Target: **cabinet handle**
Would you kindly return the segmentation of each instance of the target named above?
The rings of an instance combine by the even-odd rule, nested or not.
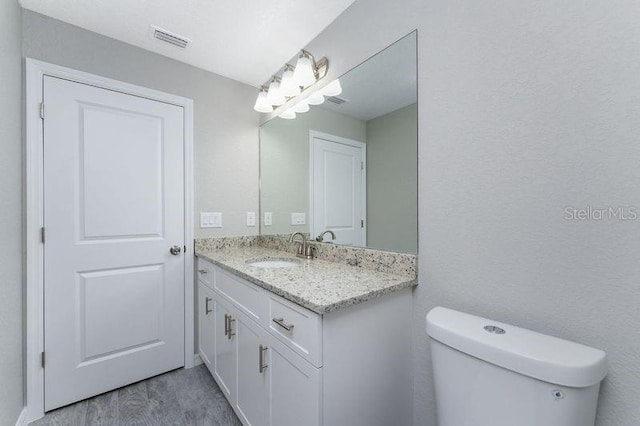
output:
[[[213,311],[209,308],[209,304],[212,300],[212,298],[206,297],[205,300],[205,311],[206,315]]]
[[[268,365],[264,363],[264,355],[268,347],[261,344],[259,346],[259,373],[263,373],[263,372],[268,366]]]
[[[280,317],[282,318],[273,318],[272,321],[276,323],[278,325],[283,328],[287,331],[291,331],[294,327],[294,324],[287,324],[284,322],[284,318]]]
[[[200,269],[197,271],[201,274],[206,274],[209,272],[205,269]]]
[[[236,333],[232,331],[232,322],[233,322],[237,321],[230,315],[228,317],[228,325],[229,323],[228,330],[228,339],[231,339]]]
[[[229,315],[227,314],[225,314],[225,325],[224,323],[225,329],[225,336],[228,336],[229,332]]]

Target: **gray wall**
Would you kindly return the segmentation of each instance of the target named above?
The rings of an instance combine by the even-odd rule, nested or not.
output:
[[[309,232],[309,131],[314,130],[364,142],[366,138],[366,124],[361,120],[317,107],[312,106],[309,112],[298,115],[294,121],[276,118],[262,125],[260,132],[261,143],[260,154],[261,212],[273,212],[273,225],[260,228],[262,233],[266,235],[296,232]],[[306,212],[307,224],[291,226],[291,212]]]
[[[223,235],[258,234],[258,227],[246,227],[246,211],[258,212],[258,133],[259,115],[252,108],[258,90],[249,86],[89,31],[25,10],[23,14],[24,56],[194,99],[195,185],[195,209],[196,237]],[[200,211],[219,211],[223,213],[223,228],[199,229],[199,215]]]
[[[22,236],[21,232],[22,202],[21,184],[22,174],[21,128],[22,124],[21,14],[17,1],[2,1],[0,5],[0,93],[0,202],[2,206],[0,212],[0,311],[0,425],[10,425],[15,423],[23,407],[23,381],[22,264]]]
[[[416,425],[435,425],[432,378],[423,318],[430,308],[441,305],[496,319],[600,348],[608,352],[611,369],[601,389],[597,425],[637,425],[640,411],[640,220],[566,221],[564,207],[640,205],[640,48],[640,9],[635,1],[591,2],[572,0],[563,2],[531,0],[478,2],[441,0],[357,1],[306,48],[318,56],[327,56],[331,62],[330,78],[334,78],[417,27],[418,31],[419,61],[419,281],[414,304],[415,386],[414,415]]]
[[[371,120],[367,122],[367,247],[411,253],[417,252],[417,105],[413,104]]]

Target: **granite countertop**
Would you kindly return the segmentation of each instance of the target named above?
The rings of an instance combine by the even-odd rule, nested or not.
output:
[[[417,285],[416,276],[402,275],[362,268],[320,259],[309,260],[297,258],[291,253],[264,247],[254,246],[252,247],[227,247],[220,249],[196,249],[196,255],[234,274],[293,302],[320,314],[326,313],[369,300],[385,294]],[[292,259],[300,262],[296,266],[284,268],[263,268],[251,266],[246,262],[262,258]]]

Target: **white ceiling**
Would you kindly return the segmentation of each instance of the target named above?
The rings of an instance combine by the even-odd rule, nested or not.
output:
[[[260,86],[275,73],[345,10],[354,0],[149,0],[20,0],[21,5],[25,8],[92,31],[254,86]],[[149,35],[151,24],[185,37],[193,41],[187,49],[181,49],[156,40]],[[311,52],[319,57],[323,56],[324,52]]]
[[[344,114],[366,121],[383,115],[417,102],[417,83],[416,34],[412,33],[345,74],[340,79],[343,92],[338,96],[350,101],[339,105],[326,101],[319,107]]]

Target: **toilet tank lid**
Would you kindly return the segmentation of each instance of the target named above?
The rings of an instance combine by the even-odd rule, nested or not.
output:
[[[571,387],[587,387],[598,383],[606,376],[607,370],[606,353],[602,350],[495,321],[437,306],[427,314],[426,321],[427,332],[430,337],[444,344],[469,355],[512,371],[540,380],[555,384]]]

